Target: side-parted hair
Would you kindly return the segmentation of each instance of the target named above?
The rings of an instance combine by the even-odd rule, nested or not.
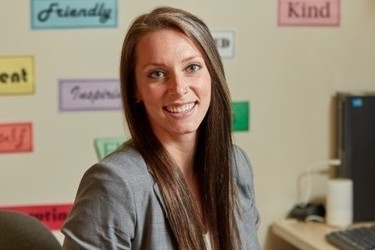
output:
[[[135,19],[129,28],[123,43],[120,66],[120,75],[122,99],[126,120],[132,139],[133,146],[141,153],[158,185],[163,197],[169,223],[179,249],[190,249],[194,250],[205,249],[203,234],[208,230],[213,249],[236,249],[240,248],[241,243],[235,219],[235,195],[232,168],[233,147],[231,131],[232,118],[231,111],[231,100],[221,59],[214,40],[206,24],[196,16],[186,11],[170,7],[159,7],[146,14],[141,15]],[[162,29],[171,29],[179,31],[188,37],[201,51],[211,77],[211,99],[208,111],[199,128],[194,163],[195,170],[198,174],[200,183],[202,187],[202,199],[204,214],[204,219],[200,218],[188,187],[179,169],[153,132],[142,102],[137,101],[135,68],[137,60],[136,48],[139,41],[145,34],[156,31]]]

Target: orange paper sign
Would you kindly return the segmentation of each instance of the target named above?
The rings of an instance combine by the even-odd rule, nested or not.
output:
[[[0,153],[9,152],[32,152],[32,127],[31,123],[18,123],[16,124],[0,124]]]
[[[4,207],[0,208],[0,210],[14,211],[22,213],[27,214],[36,218],[39,220],[51,230],[60,230],[68,215],[72,206],[71,204],[60,204],[58,205],[38,205],[28,206],[8,207]]]

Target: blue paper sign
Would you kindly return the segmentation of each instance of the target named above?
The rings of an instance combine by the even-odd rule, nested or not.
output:
[[[102,28],[117,27],[117,14],[118,10],[117,5],[117,0],[49,0],[32,0],[31,5],[31,25],[33,29],[42,29],[65,28]]]

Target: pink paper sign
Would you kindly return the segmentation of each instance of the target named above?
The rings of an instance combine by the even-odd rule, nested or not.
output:
[[[338,26],[340,21],[340,0],[278,0],[278,22],[280,26]]]
[[[15,152],[32,152],[32,127],[31,123],[16,123],[14,124],[0,124],[0,153]]]
[[[41,221],[41,222],[51,230],[60,230],[68,215],[72,207],[72,204],[60,204],[58,205],[37,205],[27,206],[5,207],[1,207],[0,210],[12,211],[17,212],[23,213],[34,217]]]

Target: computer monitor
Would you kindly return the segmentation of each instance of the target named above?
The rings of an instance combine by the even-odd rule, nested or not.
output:
[[[337,111],[337,154],[342,163],[338,170],[338,176],[353,179],[353,222],[370,221],[375,221],[375,93],[351,94],[353,93],[338,93],[336,97]]]

